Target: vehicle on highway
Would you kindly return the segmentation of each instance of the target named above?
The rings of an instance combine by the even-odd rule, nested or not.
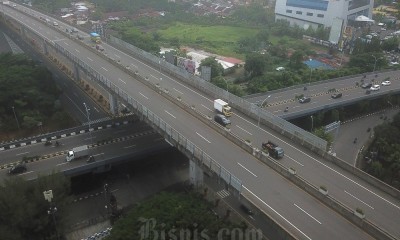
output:
[[[53,26],[59,26],[59,25],[55,20],[53,23]]]
[[[71,31],[71,33],[77,33],[78,31],[76,28],[72,28]]]
[[[364,83],[361,85],[361,89],[362,88],[366,89],[372,87],[372,83]]]
[[[75,159],[77,159],[85,157],[89,155],[89,149],[87,145],[81,145],[83,146],[76,147],[69,151],[68,152],[66,157],[66,161],[69,162]]]
[[[369,90],[368,88],[366,91],[366,94],[370,94],[371,92],[370,88]]]
[[[299,99],[299,103],[307,103],[311,101],[311,98],[309,97],[304,97],[306,96],[303,97]]]
[[[240,208],[241,210],[246,213],[246,214],[252,216],[250,215],[254,215],[254,213],[251,209],[246,206],[242,204],[241,203]]]
[[[96,46],[96,50],[100,51],[104,51],[104,49],[101,45],[97,44]]]
[[[374,85],[369,89],[372,91],[376,91],[380,90],[380,85]]]
[[[10,168],[8,172],[10,174],[20,174],[26,171],[27,169],[25,163],[20,163]]]
[[[389,81],[384,81],[380,84],[383,86],[387,86],[391,85],[391,82]]]
[[[276,144],[270,141],[266,141],[268,142],[263,142],[261,146],[263,150],[268,152],[270,156],[276,159],[279,159],[283,157],[284,155],[284,150]]]
[[[216,114],[214,118],[215,122],[216,122],[220,124],[225,127],[231,124],[231,121],[223,115],[221,114],[217,114],[217,116]]]
[[[336,99],[342,97],[342,93],[338,92],[334,93],[330,96],[334,99]]]
[[[222,114],[227,117],[231,116],[233,114],[231,110],[231,107],[226,102],[221,99],[218,99],[214,100],[214,108],[217,112]]]
[[[82,35],[78,34],[77,37],[79,40],[83,40],[84,38]]]

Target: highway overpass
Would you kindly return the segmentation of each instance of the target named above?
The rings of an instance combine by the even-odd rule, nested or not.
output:
[[[348,239],[372,239],[369,235],[349,222],[349,217],[344,217],[322,203],[326,203],[325,197],[310,193],[322,184],[329,188],[329,198],[334,198],[351,209],[362,208],[366,214],[367,220],[374,223],[398,238],[400,233],[395,221],[400,215],[399,199],[375,186],[363,176],[358,177],[334,163],[314,152],[301,146],[310,142],[293,140],[301,134],[297,128],[283,131],[281,126],[276,127],[269,123],[275,121],[286,127],[293,127],[265,113],[252,104],[228,94],[222,95],[236,107],[240,104],[249,106],[248,110],[235,108],[235,115],[231,117],[232,127],[228,132],[214,124],[208,117],[213,115],[212,102],[215,96],[205,89],[199,90],[205,83],[192,83],[182,82],[166,63],[159,61],[159,66],[153,66],[139,58],[134,58],[119,50],[103,43],[105,51],[101,53],[92,48],[87,33],[83,42],[71,38],[63,31],[67,25],[62,24],[56,29],[39,20],[41,14],[19,5],[17,10],[8,7],[4,7],[10,25],[21,31],[28,41],[35,39],[41,50],[54,57],[59,57],[67,65],[82,69],[78,72],[89,74],[94,82],[110,88],[129,103],[142,119],[147,122],[167,139],[191,158],[210,168],[230,185],[232,190],[236,190],[300,239],[332,239],[344,236]],[[285,149],[286,156],[278,162],[268,158],[263,158],[257,149],[265,139],[273,140]],[[299,188],[298,181],[307,182],[312,186],[306,193],[304,188]],[[288,175],[289,166],[296,170],[296,175]],[[240,139],[250,139],[252,147],[247,145]],[[283,135],[272,130],[265,125],[273,126]],[[270,167],[281,171],[280,175]],[[257,118],[259,112],[263,113],[262,117]],[[190,86],[198,84],[198,89]]]
[[[259,94],[248,95],[245,99],[254,104],[263,104],[264,108],[276,115],[288,120],[312,114],[318,111],[324,110],[328,110],[356,103],[363,100],[371,100],[380,97],[400,94],[400,70],[384,71],[374,73],[369,73],[352,76],[326,80],[309,84],[305,84],[286,88]],[[360,86],[364,83],[380,84],[387,80],[391,81],[391,86],[381,86],[380,91],[373,91],[369,94],[366,94],[366,90]],[[297,97],[302,95],[311,97],[310,103],[299,103]],[[330,96],[335,92],[340,92],[344,95],[339,99],[334,99]],[[287,112],[283,111],[288,108]]]

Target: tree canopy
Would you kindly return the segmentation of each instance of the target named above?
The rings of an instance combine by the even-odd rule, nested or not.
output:
[[[180,236],[180,231],[185,230],[191,233],[197,233],[199,237],[195,238],[193,236],[189,239],[200,239],[200,234],[206,234],[211,239],[217,239],[217,234],[220,229],[227,228],[227,229],[238,228],[244,229],[246,226],[239,226],[215,217],[215,216],[209,209],[212,207],[210,203],[204,201],[200,195],[195,193],[190,194],[162,192],[132,209],[125,217],[117,221],[114,225],[110,236],[105,239],[109,240],[144,239],[143,236],[152,238],[164,232],[166,239],[175,239]],[[175,238],[171,234],[175,234]],[[187,239],[186,237],[179,239]]]
[[[0,233],[1,239],[14,240],[24,240],[28,239],[33,240],[52,239],[56,239],[54,222],[48,212],[51,206],[49,202],[45,200],[43,192],[45,191],[52,190],[53,196],[52,203],[57,209],[55,215],[58,233],[62,233],[64,227],[62,218],[64,210],[64,207],[68,200],[67,194],[69,193],[69,180],[61,174],[53,174],[48,176],[41,176],[36,180],[26,181],[21,178],[17,177],[6,179],[0,187]]]
[[[0,130],[4,132],[15,130],[19,127],[28,130],[35,128],[42,123],[52,120],[58,120],[57,124],[62,127],[67,125],[66,120],[67,118],[61,108],[58,98],[61,92],[56,86],[51,74],[45,67],[39,66],[33,61],[29,59],[24,55],[15,55],[9,53],[0,55]]]

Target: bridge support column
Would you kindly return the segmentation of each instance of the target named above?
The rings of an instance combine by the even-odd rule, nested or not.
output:
[[[114,94],[110,93],[109,94],[109,98],[110,110],[113,115],[117,115],[119,113],[118,106],[118,102],[117,98]]]
[[[75,62],[74,64],[74,70],[73,75],[76,82],[79,82],[80,78],[79,67]]]
[[[203,171],[199,165],[192,159],[190,160],[189,161],[189,169],[190,183],[194,185],[194,187],[199,187],[203,185],[204,175]]]

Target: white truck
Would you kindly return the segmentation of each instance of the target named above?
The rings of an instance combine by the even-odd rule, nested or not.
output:
[[[227,117],[231,116],[233,114],[231,110],[231,107],[224,101],[220,99],[216,99],[215,101],[214,99],[214,109],[218,112],[226,116]]]
[[[89,155],[89,149],[87,145],[81,145],[83,146],[76,147],[69,151],[68,152],[66,157],[66,161],[69,162],[75,159],[77,159],[85,157]]]

